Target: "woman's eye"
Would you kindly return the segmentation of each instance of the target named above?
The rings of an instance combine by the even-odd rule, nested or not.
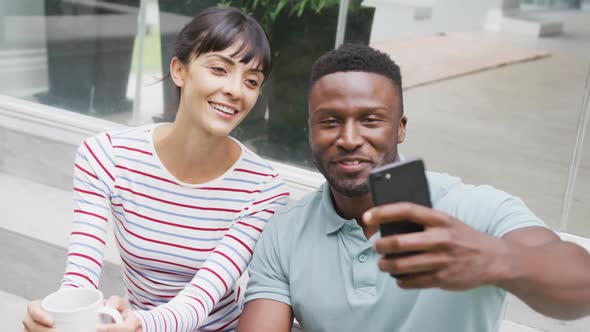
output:
[[[259,85],[258,81],[250,79],[246,80],[247,83],[254,87],[258,87]]]
[[[221,67],[211,67],[212,71],[213,71],[218,74],[222,74],[225,73],[225,69]]]

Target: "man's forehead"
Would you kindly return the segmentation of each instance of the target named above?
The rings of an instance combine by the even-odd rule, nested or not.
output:
[[[323,99],[329,96],[334,96],[367,95],[391,95],[392,93],[397,97],[398,91],[395,87],[393,81],[384,75],[370,72],[354,71],[346,71],[344,72],[338,72],[327,74],[318,79],[312,86],[310,90],[310,101],[313,99]]]
[[[360,78],[371,79],[369,78],[378,79],[387,79],[387,77],[381,74],[372,72],[362,71],[338,71],[336,72],[328,73],[319,78],[316,82],[324,81],[328,80],[351,79]]]

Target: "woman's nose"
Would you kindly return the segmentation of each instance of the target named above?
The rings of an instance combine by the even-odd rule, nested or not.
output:
[[[240,77],[235,77],[238,75],[231,75],[233,76],[228,76],[228,80],[225,83],[223,90],[224,94],[233,99],[237,99],[241,98],[242,94],[242,81]]]

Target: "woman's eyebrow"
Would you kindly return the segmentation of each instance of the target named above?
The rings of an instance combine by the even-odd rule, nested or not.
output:
[[[209,58],[210,57],[215,57],[219,59],[227,64],[231,66],[235,66],[236,64],[236,62],[232,59],[228,57],[224,56],[220,54],[211,54],[206,56]],[[252,72],[257,73],[264,74],[264,71],[260,68],[256,67],[258,68],[251,68],[247,69],[248,72]]]
[[[231,58],[218,54],[210,54],[212,55],[207,55],[207,57],[216,57],[218,58],[227,64],[233,66],[235,65],[235,60],[234,62]]]

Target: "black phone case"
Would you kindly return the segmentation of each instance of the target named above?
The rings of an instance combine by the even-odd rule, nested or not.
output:
[[[424,164],[422,160],[417,159],[406,161],[398,162],[382,166],[371,171],[369,178],[369,182],[374,204],[379,205],[401,202],[410,202],[424,206],[431,207],[430,195],[426,178]],[[424,231],[424,226],[407,220],[382,224],[380,225],[381,237],[396,234],[401,234]],[[387,254],[385,258],[392,258],[408,256],[414,254],[414,252],[407,252],[409,253]]]

